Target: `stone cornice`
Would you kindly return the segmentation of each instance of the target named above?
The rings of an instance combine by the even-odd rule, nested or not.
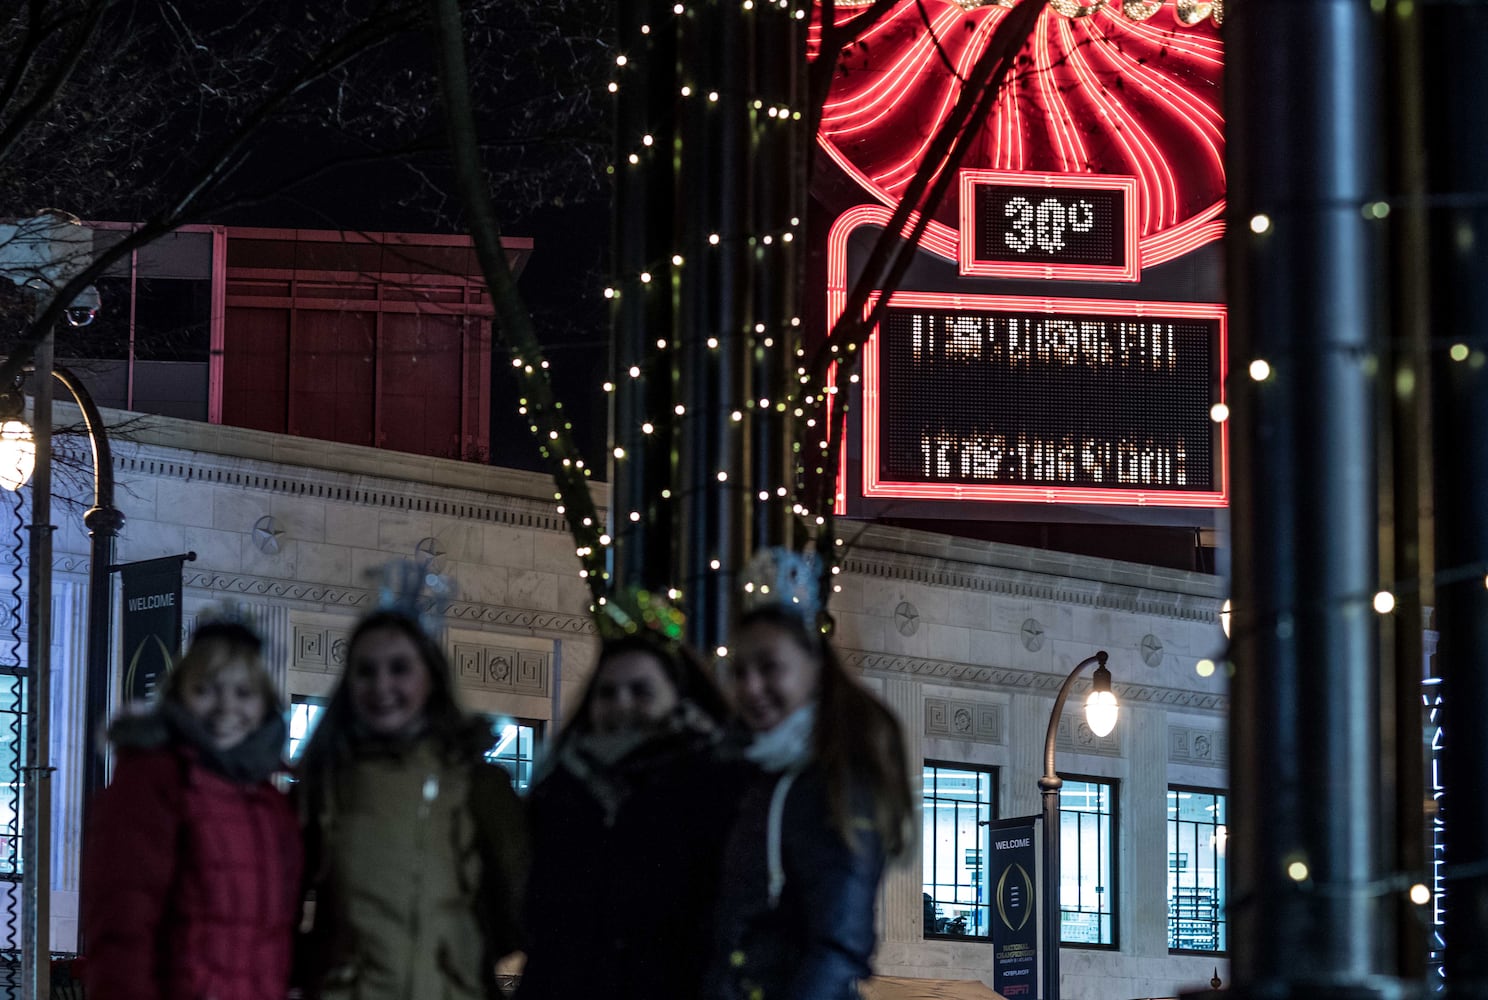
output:
[[[876,549],[858,545],[843,561],[844,572],[851,575],[904,580],[929,586],[986,593],[1217,625],[1222,598],[1218,595],[1161,589],[1168,581],[1153,581],[1145,587],[1098,577],[1098,571],[1110,566],[1109,561],[1067,556],[1063,574],[900,551]],[[1016,550],[1025,554],[1034,550]]]
[[[842,649],[842,659],[849,668],[867,673],[912,675],[922,679],[994,690],[1005,693],[1026,693],[1055,695],[1065,677],[1041,672],[848,649]],[[1224,695],[1139,684],[1125,684],[1117,682],[1113,686],[1119,698],[1124,702],[1219,713],[1228,711],[1228,699]]]
[[[325,470],[240,458],[225,458],[200,452],[185,452],[151,446],[124,446],[115,451],[114,464],[117,477],[125,481],[132,476],[199,482],[321,500],[457,518],[466,521],[504,524],[566,534],[569,529],[552,501],[444,485]]]
[[[1117,586],[1164,595],[1181,595],[1219,602],[1225,595],[1224,580],[1214,575],[1056,551],[1024,547],[871,523],[851,522],[843,524],[844,557],[891,563],[906,561],[922,570],[961,567],[1019,573],[1048,578],[1057,578],[1091,586]]]
[[[183,565],[183,587],[258,598],[298,602],[319,607],[331,607],[360,612],[372,609],[376,600],[375,590],[366,588],[287,581],[252,575],[196,570],[188,563]],[[444,617],[448,624],[481,624],[559,636],[590,635],[596,632],[590,616],[549,611],[456,601],[446,608]],[[84,555],[63,555],[54,559],[54,573],[85,574],[88,570],[88,557]]]

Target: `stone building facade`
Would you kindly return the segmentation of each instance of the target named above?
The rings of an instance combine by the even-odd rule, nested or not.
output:
[[[1114,946],[1063,949],[1063,993],[1072,999],[1169,996],[1225,971],[1224,954],[1171,954],[1168,949],[1166,800],[1170,785],[1225,788],[1225,681],[1196,674],[1195,661],[1219,656],[1221,583],[1217,578],[868,525],[847,525],[841,589],[834,606],[844,658],[899,715],[915,760],[983,767],[992,777],[1000,817],[1036,814],[1045,730],[1055,694],[1071,667],[1097,649],[1107,649],[1123,714],[1113,735],[1097,740],[1080,723],[1072,700],[1057,744],[1060,771],[1112,780],[1118,789]],[[129,440],[114,442],[119,506],[128,520],[117,542],[119,563],[195,551],[183,568],[186,623],[224,597],[245,603],[265,625],[279,680],[288,696],[321,697],[334,683],[349,628],[376,600],[375,569],[395,558],[429,557],[459,588],[445,618],[445,639],[468,707],[553,727],[576,701],[596,649],[586,587],[548,480],[540,475],[162,417],[133,418]],[[55,506],[54,763],[53,947],[64,951],[76,942],[82,679],[88,542],[77,507]],[[879,969],[886,975],[991,981],[991,943],[926,937],[920,863],[893,869],[882,897]]]

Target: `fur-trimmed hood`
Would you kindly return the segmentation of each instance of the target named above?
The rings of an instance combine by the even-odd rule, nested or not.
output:
[[[282,708],[276,699],[259,727],[236,746],[224,751],[214,747],[198,721],[179,705],[168,701],[152,707],[146,712],[127,711],[116,717],[108,730],[108,740],[121,751],[154,749],[175,745],[187,750],[206,767],[236,782],[248,784],[264,780],[285,768],[283,756],[288,734],[288,729]]]

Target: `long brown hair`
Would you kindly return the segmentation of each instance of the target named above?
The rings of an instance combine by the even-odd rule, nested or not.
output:
[[[881,701],[846,670],[831,643],[794,610],[779,604],[752,610],[739,620],[740,632],[756,624],[774,626],[817,660],[821,666],[819,700],[813,738],[815,755],[824,773],[833,825],[850,846],[856,843],[855,829],[862,812],[864,793],[872,803],[868,819],[888,858],[894,859],[904,854],[913,843],[914,806],[902,730],[896,718]]]
[[[345,668],[306,745],[296,771],[307,780],[326,779],[335,768],[347,762],[352,754],[355,717],[347,678],[358,643],[370,632],[380,629],[392,629],[408,637],[418,651],[431,679],[431,690],[424,708],[425,730],[444,756],[453,759],[474,755],[489,746],[494,737],[487,725],[465,714],[456,700],[450,666],[442,649],[415,621],[396,611],[377,611],[362,619],[350,635]]]

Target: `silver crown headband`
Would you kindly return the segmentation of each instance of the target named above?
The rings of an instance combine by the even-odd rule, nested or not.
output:
[[[447,576],[434,572],[427,561],[401,559],[392,561],[376,569],[368,571],[368,575],[376,578],[378,583],[377,610],[396,613],[418,624],[426,634],[435,635],[443,626],[444,616],[455,590],[453,581]]]
[[[783,547],[771,547],[757,551],[744,568],[741,605],[744,615],[768,607],[780,607],[798,616],[812,629],[816,628],[821,605],[820,598],[821,562],[814,553],[802,553]]]

